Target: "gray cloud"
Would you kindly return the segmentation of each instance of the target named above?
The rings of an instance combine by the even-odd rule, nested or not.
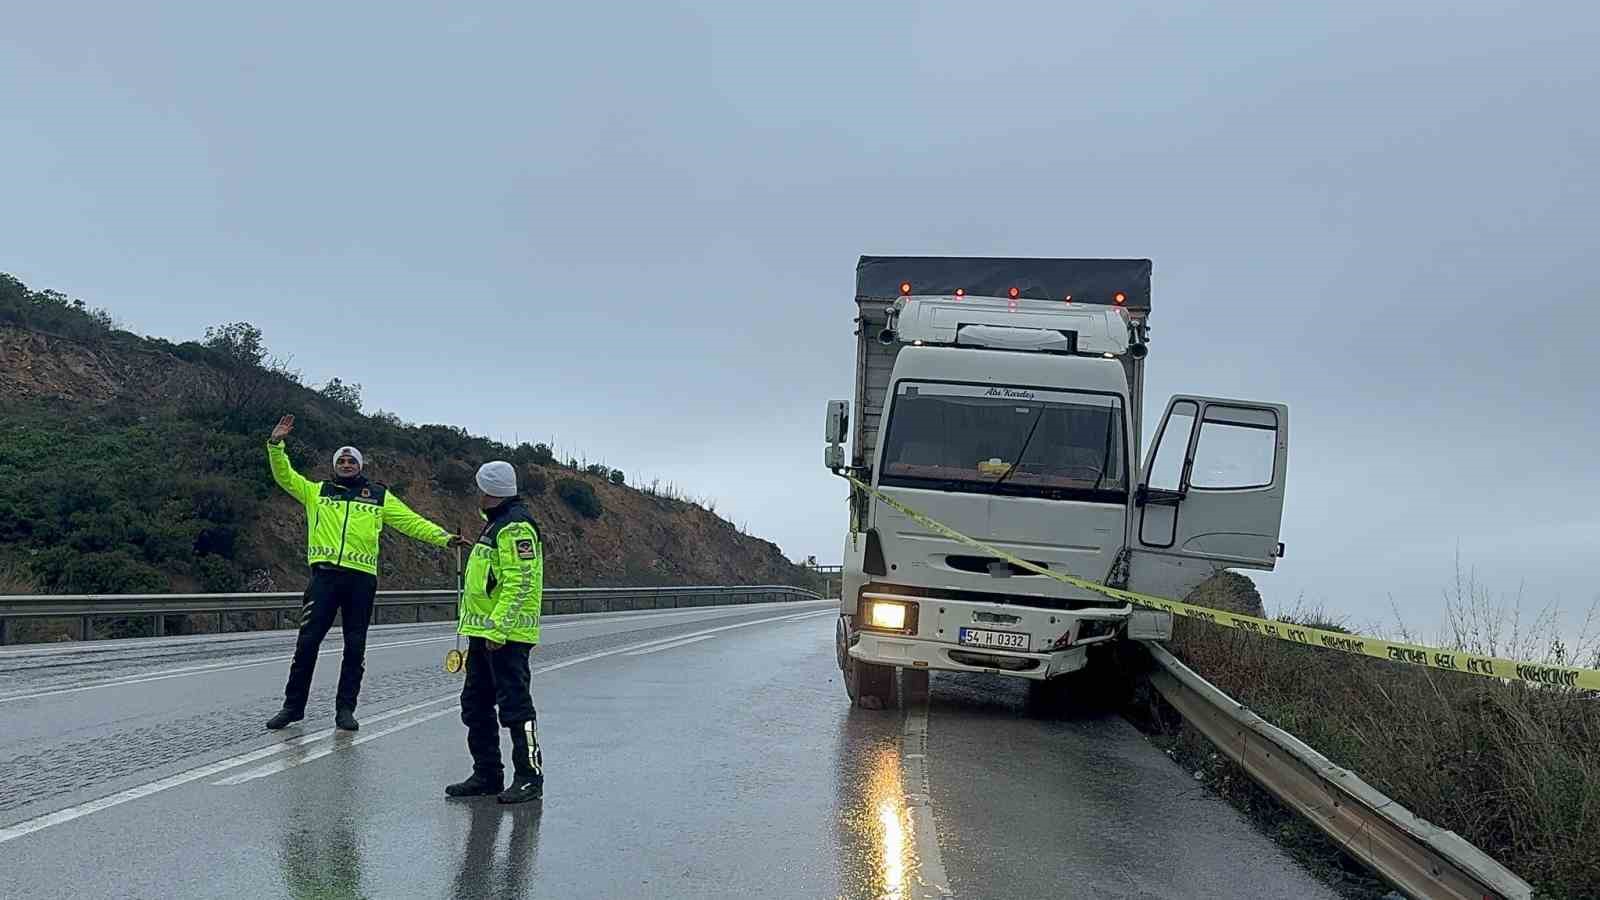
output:
[[[1283,400],[1293,408],[1286,561],[1262,583],[1272,603],[1309,597],[1363,618],[1384,618],[1391,591],[1406,615],[1431,624],[1457,548],[1494,588],[1581,605],[1595,594],[1588,567],[1600,537],[1596,383],[1596,159],[1599,15],[1585,6],[1452,5],[1140,5],[1087,8],[998,3],[979,9],[889,4],[771,8],[711,4],[407,12],[382,4],[249,12],[213,6],[34,8],[13,13],[0,43],[0,106],[8,214],[0,223],[5,269],[110,307],[138,331],[190,337],[215,322],[249,318],[316,380],[335,375],[366,384],[369,405],[508,438],[549,438],[640,475],[670,477],[798,557],[836,558],[844,527],[841,485],[819,466],[822,401],[850,395],[853,263],[860,253],[1151,256],[1156,272],[1150,413],[1176,391]]]

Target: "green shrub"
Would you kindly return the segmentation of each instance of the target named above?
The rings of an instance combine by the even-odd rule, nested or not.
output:
[[[162,572],[122,551],[95,553],[79,553],[63,546],[40,553],[33,561],[32,570],[50,593],[145,593],[168,590],[167,578]]]
[[[581,479],[563,478],[557,481],[557,495],[577,512],[587,518],[598,518],[602,512],[602,507],[599,499],[589,484]]]

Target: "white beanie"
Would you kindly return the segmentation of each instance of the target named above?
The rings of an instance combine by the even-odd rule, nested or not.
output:
[[[517,478],[515,469],[509,462],[497,460],[483,464],[477,471],[476,482],[482,492],[490,497],[508,498],[517,495]]]
[[[364,458],[361,452],[356,448],[352,446],[342,446],[333,454],[333,460],[336,464],[339,458],[346,455],[352,456],[356,461],[359,466],[364,468]]]

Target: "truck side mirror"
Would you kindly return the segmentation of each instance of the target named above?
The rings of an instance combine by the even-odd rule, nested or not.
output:
[[[842,443],[848,435],[850,402],[846,400],[828,401],[825,427],[826,443],[833,445]]]

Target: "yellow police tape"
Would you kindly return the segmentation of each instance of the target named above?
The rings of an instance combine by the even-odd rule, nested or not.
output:
[[[879,490],[849,475],[842,475],[854,485],[918,523],[946,537],[991,554],[1025,570],[1119,600],[1284,641],[1416,666],[1550,686],[1600,690],[1600,670],[1556,665],[1544,665],[1496,657],[1477,655],[1347,633],[1323,630],[1277,620],[1255,617],[1123,590],[1039,566],[1000,549],[967,536],[903,504]]]

